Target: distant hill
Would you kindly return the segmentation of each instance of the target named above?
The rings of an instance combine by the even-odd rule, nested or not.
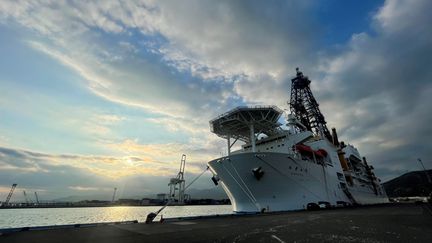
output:
[[[75,195],[59,198],[57,198],[49,201],[60,202],[77,202],[87,200],[91,200],[110,201],[111,199],[112,198],[108,195],[104,194],[96,194],[92,195]]]
[[[388,197],[400,197],[421,196],[428,196],[432,191],[432,185],[428,181],[426,174],[427,173],[432,180],[432,170],[425,171],[416,171],[407,173],[400,176],[384,183],[383,184]]]

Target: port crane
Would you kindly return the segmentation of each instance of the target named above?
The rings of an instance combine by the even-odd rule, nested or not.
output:
[[[169,199],[158,211],[149,213],[147,216],[145,223],[150,224],[148,223],[152,223],[156,216],[160,213],[170,204],[175,204],[177,199],[177,204],[184,204],[185,197],[189,197],[189,195],[185,194],[184,193],[186,189],[187,189],[206,172],[209,168],[207,165],[206,169],[202,172],[195,178],[186,186],[185,187],[184,173],[186,160],[186,156],[187,155],[183,154],[181,160],[179,174],[178,172],[177,177],[173,178],[170,179],[170,183],[168,184],[170,187],[170,194],[168,198]],[[175,194],[176,190],[180,190],[179,191],[177,198]],[[161,217],[161,222],[163,219],[161,215]],[[177,185],[179,185],[178,189]]]
[[[8,205],[10,200],[17,185],[18,184],[13,184],[9,193],[6,199],[5,204],[6,205]]]
[[[36,200],[36,203],[39,204],[39,200],[37,192],[34,192]]]
[[[117,189],[118,188],[114,188],[113,196],[112,197],[112,202],[111,200],[112,204],[114,202]]]
[[[184,170],[185,170],[186,156],[184,153],[181,158],[180,167],[177,177],[173,178],[171,178],[169,184],[170,188],[169,201],[173,202],[177,202],[179,204],[183,204],[185,199],[185,195],[184,193],[185,189]],[[176,194],[177,189],[178,190],[178,194],[176,196]]]
[[[23,193],[26,204],[29,204],[29,198],[28,200],[27,194],[25,190],[23,190]]]

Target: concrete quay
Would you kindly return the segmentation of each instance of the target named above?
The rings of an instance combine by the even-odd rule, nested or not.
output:
[[[3,232],[0,238],[0,243],[31,242],[59,242],[63,243],[74,242],[84,243],[89,242],[120,242],[124,243],[135,242],[415,242],[432,242],[432,208],[430,204],[413,204],[393,204],[312,211],[303,211],[254,215],[240,215],[166,220],[162,223],[144,224],[145,223],[104,225],[81,227],[59,228],[40,230],[29,230],[21,232]]]

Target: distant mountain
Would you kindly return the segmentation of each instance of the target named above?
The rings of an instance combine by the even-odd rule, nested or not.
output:
[[[432,170],[425,171],[416,171],[407,173],[400,176],[384,183],[383,184],[388,197],[398,197],[421,196],[428,196],[432,191],[432,184],[428,182],[428,177],[427,179],[426,172],[432,180]]]
[[[77,202],[87,200],[95,200],[106,201],[110,201],[111,199],[110,197],[105,194],[101,194],[99,195],[96,194],[92,195],[75,195],[59,198],[51,200],[49,201],[62,202]]]

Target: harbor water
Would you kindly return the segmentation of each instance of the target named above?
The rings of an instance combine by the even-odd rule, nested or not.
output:
[[[147,216],[150,212],[154,212],[161,208],[160,206],[142,206],[138,207],[126,206],[118,206],[114,207],[94,207],[72,208],[35,208],[13,209],[0,209],[0,229],[36,226],[94,223],[139,220],[137,222],[144,222]],[[232,212],[232,205],[207,205],[203,206],[170,206],[164,209],[161,214],[166,218],[180,217],[231,214]]]

